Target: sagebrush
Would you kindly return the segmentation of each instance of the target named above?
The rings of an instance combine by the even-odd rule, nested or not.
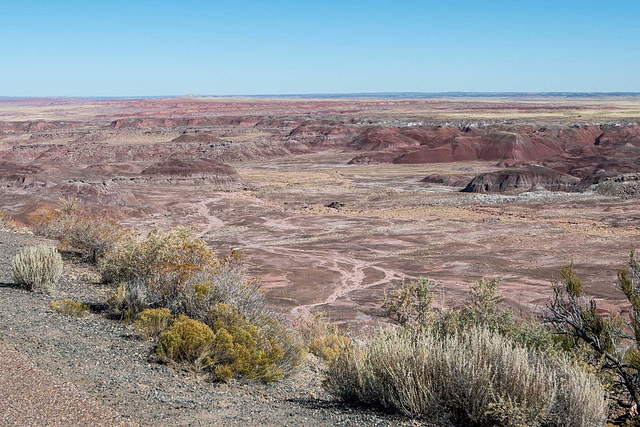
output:
[[[484,328],[472,327],[466,331],[444,336],[426,331],[402,328],[378,332],[367,342],[357,344],[336,359],[328,372],[326,384],[329,391],[344,400],[376,405],[443,425],[591,426],[603,424],[608,414],[603,387],[596,378],[575,367],[565,359],[550,359],[535,351],[526,349],[497,333]]]

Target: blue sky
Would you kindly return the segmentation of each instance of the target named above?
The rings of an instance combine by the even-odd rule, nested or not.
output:
[[[191,1],[88,1],[0,1],[0,96],[124,96],[131,95],[333,93],[412,91],[431,92],[454,91],[640,91],[640,1],[511,0],[337,1]]]

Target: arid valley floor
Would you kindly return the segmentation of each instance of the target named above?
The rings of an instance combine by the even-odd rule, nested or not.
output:
[[[25,222],[44,205],[53,206],[61,196],[78,196],[84,208],[145,230],[152,226],[193,225],[220,255],[234,249],[244,252],[252,274],[259,275],[272,303],[291,314],[321,309],[337,322],[369,323],[380,316],[383,291],[397,286],[400,280],[426,276],[438,281],[436,305],[455,306],[469,283],[481,277],[500,277],[506,303],[527,314],[547,300],[553,275],[571,259],[584,279],[587,292],[603,300],[601,307],[624,310],[622,294],[614,286],[617,269],[624,265],[629,251],[640,243],[640,209],[635,172],[640,169],[640,100],[636,97],[531,97],[517,98],[374,99],[370,98],[307,99],[221,98],[119,99],[34,99],[0,101],[0,208]],[[460,192],[480,174],[481,185]]]
[[[462,303],[470,284],[481,278],[501,278],[502,305],[512,307],[517,317],[534,315],[549,299],[559,268],[572,262],[583,281],[585,294],[596,297],[600,311],[623,312],[629,309],[615,276],[640,242],[640,96],[623,95],[551,95],[409,96],[240,98],[197,97],[132,99],[0,99],[0,209],[26,225],[45,208],[59,208],[62,197],[78,198],[79,210],[141,231],[191,225],[220,257],[233,250],[243,253],[248,277],[258,276],[270,304],[291,321],[320,310],[333,322],[359,333],[385,320],[382,304],[385,292],[423,276],[436,281],[434,306],[455,307]],[[42,237],[0,230],[0,423],[11,425],[407,425],[432,422],[340,402],[322,386],[325,365],[313,358],[285,380],[267,385],[239,379],[213,385],[208,377],[178,364],[156,363],[153,342],[141,338],[130,323],[113,320],[104,303],[115,286],[102,284],[94,267],[66,253],[62,278],[54,295],[42,295],[15,288],[11,274],[11,259],[23,248],[44,242]],[[84,318],[60,315],[49,306],[52,299],[68,298],[90,305],[92,314]]]

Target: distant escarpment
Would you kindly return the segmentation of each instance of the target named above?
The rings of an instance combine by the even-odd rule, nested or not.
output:
[[[483,174],[475,178],[466,186],[465,191],[476,192],[501,192],[540,187],[548,190],[581,191],[604,180],[627,173],[640,172],[640,125],[574,125],[546,127],[519,125],[448,126],[365,127],[348,145],[349,149],[363,152],[350,159],[350,164],[392,163],[397,164],[421,164],[477,161],[484,162],[498,162],[498,168],[517,164],[505,170]],[[434,180],[428,179],[424,182],[456,186],[460,184],[459,180],[446,179]]]

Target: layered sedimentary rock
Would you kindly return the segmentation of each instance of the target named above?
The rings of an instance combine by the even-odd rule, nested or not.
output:
[[[536,165],[532,165],[521,169],[510,169],[482,174],[475,177],[462,191],[465,192],[482,193],[491,192],[501,192],[517,190],[524,191],[534,188],[543,188],[550,191],[570,191],[575,189],[575,185],[581,180],[579,179],[555,170]]]

